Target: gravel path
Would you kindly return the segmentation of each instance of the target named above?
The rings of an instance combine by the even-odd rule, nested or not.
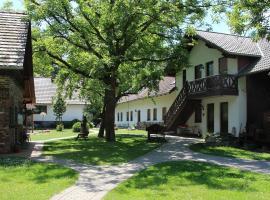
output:
[[[129,178],[137,172],[147,167],[161,162],[181,160],[189,160],[206,162],[221,165],[240,168],[241,169],[249,170],[257,172],[270,174],[270,162],[246,160],[222,157],[212,156],[194,152],[187,148],[189,144],[200,141],[202,141],[198,139],[167,136],[168,143],[153,151],[128,163],[116,166],[91,166],[91,165],[75,163],[71,161],[58,159],[50,157],[42,157],[41,154],[43,143],[37,143],[31,156],[35,160],[47,162],[52,162],[67,166],[75,170],[80,172],[79,179],[75,185],[52,197],[52,200],[97,200],[102,199],[106,193],[115,187],[121,182]]]

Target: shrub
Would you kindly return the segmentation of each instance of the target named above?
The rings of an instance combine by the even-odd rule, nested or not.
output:
[[[80,122],[80,120],[76,119],[71,120],[73,121],[66,121],[62,122],[64,125],[64,127],[70,129],[68,128],[72,128],[73,124],[77,122]]]
[[[80,132],[81,124],[80,122],[77,122],[73,124],[72,128],[73,132]]]
[[[94,128],[94,124],[91,122],[89,123],[88,124],[88,125],[90,129],[93,128]]]
[[[72,128],[73,132],[80,132],[81,126],[81,122],[77,122],[73,124]],[[87,123],[87,129],[88,129],[94,126],[93,123]]]
[[[64,125],[62,124],[58,124],[56,127],[56,131],[63,131],[64,127]]]

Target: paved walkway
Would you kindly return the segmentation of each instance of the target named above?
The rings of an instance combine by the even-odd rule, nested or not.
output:
[[[127,179],[139,171],[151,165],[162,162],[180,160],[190,160],[214,163],[220,165],[235,167],[247,170],[250,170],[263,173],[270,173],[270,162],[260,161],[252,161],[230,158],[212,156],[194,152],[188,149],[188,145],[201,140],[195,139],[178,137],[168,136],[168,143],[153,151],[128,163],[116,166],[93,166],[85,164],[79,164],[71,161],[52,158],[53,157],[40,157],[40,151],[42,148],[42,143],[37,144],[34,152],[32,154],[32,158],[39,161],[52,162],[67,166],[75,170],[80,172],[79,179],[75,185],[67,189],[61,193],[53,197],[52,200],[99,200],[109,191],[115,187],[121,182]]]

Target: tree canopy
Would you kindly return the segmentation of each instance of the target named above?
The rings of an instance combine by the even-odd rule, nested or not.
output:
[[[136,93],[145,86],[151,89],[157,88],[158,82],[164,75],[172,73],[187,65],[187,35],[192,33],[193,27],[202,23],[207,10],[213,6],[219,5],[220,1],[196,0],[183,1],[151,0],[79,0],[26,0],[26,6],[33,23],[34,55],[34,60],[39,69],[39,73],[47,74],[54,70],[54,66],[59,67],[58,74],[64,75],[64,80],[72,85],[86,88],[95,83],[103,88],[101,97],[104,96],[105,113],[104,117],[105,123],[106,137],[107,141],[115,141],[114,126],[114,113],[117,101],[123,96],[132,93]]]
[[[228,11],[229,21],[230,24],[234,32],[241,34],[245,33],[246,32],[252,32],[253,36],[257,39],[262,38],[266,38],[270,41],[270,1],[268,0],[234,0],[236,1],[232,1],[232,9]]]

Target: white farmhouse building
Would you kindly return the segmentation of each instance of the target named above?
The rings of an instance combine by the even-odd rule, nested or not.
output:
[[[166,105],[168,111],[165,118],[165,126],[168,131],[176,131],[180,124],[189,127],[193,130],[198,130],[203,133],[211,132],[214,133],[231,133],[237,137],[243,131],[247,130],[251,137],[263,140],[270,140],[270,79],[269,75],[270,69],[270,43],[265,40],[254,42],[251,38],[234,35],[213,32],[197,31],[197,34],[192,38],[196,40],[195,44],[190,46],[189,64],[176,74],[176,91],[171,94],[164,94],[162,104],[159,108],[159,113],[162,106]],[[125,114],[133,110],[143,110],[144,112],[142,120],[146,120],[145,112],[150,105],[150,100],[146,98],[125,102],[126,103],[119,102],[116,111],[116,124],[127,123],[125,115],[122,122],[117,122],[117,116],[119,112]],[[132,124],[137,123],[136,118],[134,118]],[[151,109],[155,108],[152,105]]]
[[[143,128],[147,124],[162,123],[164,118],[162,117],[164,116],[176,97],[177,92],[175,90],[175,77],[164,77],[164,79],[160,81],[159,86],[159,90],[156,92],[151,92],[146,88],[141,91],[136,95],[131,95],[121,98],[117,105],[115,115],[115,122],[116,126],[121,127],[134,127]]]
[[[52,102],[52,98],[56,95],[57,87],[51,80],[50,78],[34,78],[35,90],[36,98],[36,102],[35,106],[38,113],[43,112],[47,113],[46,114],[43,118],[43,116],[39,114],[34,114],[33,116],[33,120],[36,126],[42,125],[40,126],[54,127],[55,123],[56,117],[53,112]],[[62,118],[63,122],[67,122],[71,121],[75,119],[81,120],[82,118],[83,113],[85,105],[85,102],[81,101],[76,94],[70,99],[66,99],[66,105],[67,103],[66,111],[64,114]]]

